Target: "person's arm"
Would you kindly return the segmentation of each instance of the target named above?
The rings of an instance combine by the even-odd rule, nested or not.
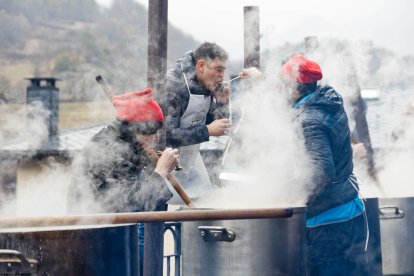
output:
[[[172,172],[176,166],[178,162],[179,151],[176,149],[166,148],[161,155],[158,160],[155,168],[153,173],[147,177],[141,185],[140,189],[133,194],[131,196],[129,200],[133,206],[134,202],[143,203],[138,206],[140,210],[151,211],[155,210],[159,207],[164,204],[172,197],[172,193],[169,188],[166,181],[167,176]]]
[[[104,147],[102,143],[92,143],[86,148],[82,166],[86,171],[84,172],[92,178],[88,184],[90,188],[88,190],[92,191],[97,202],[102,207],[98,209],[114,212],[153,211],[163,204],[165,204],[172,196],[163,176],[174,168],[176,159],[163,158],[164,161],[159,162],[160,166],[164,165],[159,171],[142,178],[141,171],[136,164],[122,158],[122,153],[125,149],[122,145],[115,142],[110,145]],[[175,152],[170,152],[169,157],[173,156]]]
[[[183,113],[188,105],[189,99],[187,92],[173,87],[171,83],[167,87],[167,96],[165,110],[166,114],[165,119],[167,146],[176,147],[198,144],[209,140],[209,135],[208,131],[207,126],[203,125],[199,126],[195,126],[187,128],[181,128],[180,123],[181,117]]]
[[[118,163],[108,175],[103,185],[97,188],[97,192],[101,201],[101,203],[105,209],[113,210],[119,212],[153,211],[154,211],[160,206],[168,201],[172,196],[172,194],[165,182],[165,178],[156,172],[149,175],[145,175],[145,180],[140,179],[140,173],[134,164],[126,160],[123,160]]]
[[[324,185],[328,185],[334,180],[336,173],[333,157],[330,141],[328,133],[323,125],[316,121],[309,120],[303,123],[302,125],[304,140],[306,149],[309,155],[313,170],[313,175],[311,184],[316,186],[315,189],[323,188]]]
[[[155,172],[147,178],[142,184],[141,189],[134,194],[130,197],[130,201],[137,203],[136,207],[143,211],[154,211],[167,202],[173,195],[166,183],[166,179],[156,172]]]

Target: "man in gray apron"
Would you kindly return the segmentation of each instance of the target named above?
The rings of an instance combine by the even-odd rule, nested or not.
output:
[[[199,152],[200,144],[209,140],[209,136],[221,136],[227,134],[231,126],[229,118],[228,98],[218,97],[220,101],[215,99],[222,90],[222,85],[228,57],[226,51],[215,43],[204,42],[196,50],[187,52],[184,56],[177,61],[175,67],[168,71],[165,98],[161,100],[166,117],[166,145],[180,149],[180,162],[184,170],[174,173],[192,200],[196,201],[209,194],[213,189],[207,170]],[[182,204],[180,197],[175,194],[173,198],[169,203],[174,204]]]

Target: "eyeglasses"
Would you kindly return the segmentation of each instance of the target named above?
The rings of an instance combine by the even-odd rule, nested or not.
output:
[[[225,72],[227,68],[222,66],[220,66],[214,67],[210,66],[208,62],[205,63],[208,68],[213,69],[217,71],[217,73],[221,74]]]

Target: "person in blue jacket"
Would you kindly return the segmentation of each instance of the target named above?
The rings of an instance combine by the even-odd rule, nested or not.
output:
[[[296,119],[300,126],[303,133],[305,147],[310,157],[313,170],[313,175],[309,182],[312,192],[307,201],[307,218],[308,266],[310,275],[363,275],[367,273],[366,253],[367,247],[367,222],[364,204],[360,198],[357,180],[353,173],[353,155],[350,132],[347,115],[344,109],[342,97],[331,87],[327,85],[319,85],[318,81],[322,79],[322,70],[317,63],[308,59],[301,54],[295,54],[284,63],[279,73],[284,88],[288,94],[296,114]]]

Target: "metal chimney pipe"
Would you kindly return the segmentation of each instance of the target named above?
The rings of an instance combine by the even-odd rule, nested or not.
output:
[[[165,90],[165,86],[167,67],[167,50],[168,28],[168,0],[148,0],[148,57],[147,80],[147,86],[154,89],[154,96],[159,102],[163,102],[161,93]],[[145,223],[144,248],[144,263],[143,274],[147,275],[162,276],[163,272],[163,256],[164,222]],[[165,146],[165,134],[161,133],[159,145],[161,147]]]
[[[306,36],[304,40],[305,48],[305,52],[306,54],[310,54],[315,51],[318,47],[318,41],[317,36]]]
[[[244,68],[255,67],[260,69],[260,21],[259,6],[245,6],[244,9]]]
[[[147,87],[150,87],[154,89],[154,96],[158,103],[164,103],[162,92],[163,93],[165,89],[167,66],[167,50],[168,28],[168,0],[149,0],[148,13],[148,52],[147,83]],[[160,132],[160,138],[157,147],[161,150],[165,148],[166,141],[164,128]],[[163,109],[163,104],[160,105]],[[165,110],[163,110],[163,111],[165,115]]]
[[[147,80],[147,86],[153,88],[156,95],[164,90],[167,68],[167,49],[168,27],[168,0],[150,0],[148,8],[148,57]]]
[[[49,113],[46,118],[46,122],[48,133],[48,140],[43,142],[47,143],[51,142],[58,134],[59,114],[59,90],[56,85],[57,78],[48,77],[44,78],[40,77],[33,78],[27,78],[25,79],[30,80],[30,84],[27,88],[27,94],[26,103],[31,104],[35,102],[41,102],[43,106]],[[32,116],[32,114],[28,113],[28,117]]]

